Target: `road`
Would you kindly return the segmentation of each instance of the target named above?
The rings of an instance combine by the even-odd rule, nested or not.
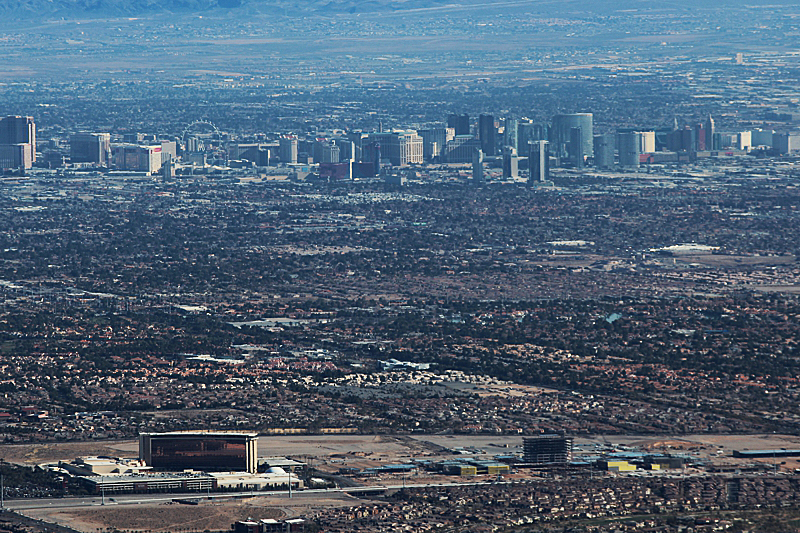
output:
[[[30,499],[5,500],[5,508],[15,511],[42,509],[72,508],[120,505],[137,505],[170,502],[175,499],[198,499],[225,500],[250,497],[270,497],[281,496],[288,499],[288,491],[268,491],[248,492],[214,493],[209,495],[201,492],[183,493],[135,494],[118,494],[108,495],[104,498],[100,495],[80,497]],[[486,484],[486,481],[472,482],[419,484],[410,483],[393,485],[362,486],[332,489],[309,489],[292,492],[292,498],[305,499],[312,499],[338,493],[353,494],[398,490],[404,488],[444,487],[465,486]],[[509,484],[512,482],[491,482],[494,483]]]

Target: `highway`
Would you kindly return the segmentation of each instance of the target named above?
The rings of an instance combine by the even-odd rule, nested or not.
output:
[[[254,497],[282,497],[288,500],[289,496],[288,491],[262,491],[256,492],[247,491],[243,492],[213,493],[208,494],[203,492],[178,493],[138,494],[111,494],[104,497],[99,495],[75,497],[5,500],[5,509],[17,511],[45,509],[71,508],[122,505],[138,505],[171,502],[176,499],[190,499],[223,501],[227,500]],[[420,484],[411,483],[392,485],[363,486],[331,489],[308,489],[292,492],[292,499],[312,499],[334,494],[354,494],[398,490],[404,488],[446,487],[478,485],[489,483],[500,484],[512,484],[508,481],[498,482],[473,482]]]

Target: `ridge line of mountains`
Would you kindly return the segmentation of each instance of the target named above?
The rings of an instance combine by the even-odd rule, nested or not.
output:
[[[517,11],[521,9],[542,12],[578,13],[582,11],[617,11],[621,9],[663,9],[666,5],[660,0],[416,0],[148,0],[3,0],[0,4],[0,20],[8,21],[12,18],[40,21],[74,17],[97,18],[112,16],[143,16],[163,14],[215,13],[247,16],[255,14],[270,14],[288,16],[323,14],[347,14],[392,12],[451,6],[501,11],[510,7]],[[720,7],[717,0],[674,0],[667,6],[679,9],[696,9]],[[724,5],[729,8],[742,7],[753,4],[752,0],[728,0]],[[796,0],[774,0],[770,3],[796,4]]]

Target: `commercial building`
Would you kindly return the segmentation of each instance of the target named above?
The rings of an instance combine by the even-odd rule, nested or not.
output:
[[[188,469],[210,471],[233,471],[255,473],[257,468],[257,433],[210,432],[188,432],[150,433],[139,434],[139,458],[154,469],[178,471]]]
[[[259,143],[236,143],[230,145],[229,152],[229,156],[231,160],[244,160],[253,162],[257,166],[271,166],[271,160],[275,147],[274,145]],[[162,149],[164,148],[162,142]]]
[[[518,120],[507,118],[505,121],[503,133],[503,145],[511,147],[518,151],[519,146],[518,142],[519,124]]]
[[[423,141],[416,131],[410,130],[408,131],[400,131],[376,133],[371,133],[369,136],[370,141],[379,144],[381,149],[382,157],[388,159],[393,166],[404,166],[410,164],[419,164],[423,163]]]
[[[496,135],[495,120],[493,115],[485,114],[479,115],[478,132],[481,143],[481,149],[486,155],[491,156],[496,155]]]
[[[601,469],[609,471],[622,472],[635,471],[637,466],[631,464],[627,461],[621,460],[617,460],[615,461],[600,461],[599,466]]]
[[[773,135],[773,147],[779,154],[788,154],[797,150],[800,149],[800,134],[777,133]]]
[[[536,436],[523,438],[523,449],[524,461],[527,463],[540,466],[555,465],[565,465],[572,461],[573,438],[558,434],[544,434]]]
[[[473,154],[472,165],[472,179],[474,184],[478,185],[483,183],[484,179],[484,169],[483,167],[484,155],[481,149],[476,149]]]
[[[318,139],[313,146],[313,151],[314,161],[317,163],[340,163],[340,147],[333,142],[323,139]]]
[[[131,459],[125,459],[106,457],[93,457],[78,458],[73,461],[69,462],[60,461],[57,466],[73,475],[80,476],[100,476],[116,474],[138,474],[149,471],[150,467],[146,466],[143,461]]]
[[[443,160],[448,163],[471,163],[473,154],[476,149],[480,149],[480,141],[469,135],[456,135],[454,139],[448,141],[442,154]]]
[[[640,163],[641,147],[641,133],[637,132],[626,132],[618,134],[619,154],[619,162],[622,167],[634,168],[638,168]]]
[[[580,128],[580,150],[584,157],[593,157],[593,117],[592,113],[575,113],[573,114],[560,114],[553,117],[551,136],[550,140],[552,141],[554,155],[559,158],[569,158],[571,153],[577,152],[578,146],[570,151],[571,135],[572,128]]]
[[[759,128],[751,131],[751,135],[752,147],[773,147],[773,140],[774,130],[764,130]]]
[[[28,169],[32,167],[33,161],[30,145],[26,143],[18,144],[0,144],[0,170],[5,169]]]
[[[205,492],[217,489],[216,480],[207,474],[193,473],[150,473],[142,474],[102,475],[82,476],[77,478],[95,494],[126,493],[154,493],[177,492]]]
[[[640,139],[640,154],[648,154],[656,152],[656,136],[655,131],[639,131]]]
[[[548,141],[535,141],[530,144],[529,167],[529,184],[539,183],[549,181],[550,177],[550,146]]]
[[[800,457],[800,450],[796,449],[762,449],[758,450],[733,450],[733,457],[740,458],[777,458]]]
[[[298,139],[294,137],[282,137],[279,141],[279,155],[282,163],[289,164],[297,163],[298,159]]]
[[[615,136],[612,134],[603,134],[594,136],[594,160],[596,168],[605,169],[613,168],[615,160]]]
[[[456,115],[457,114],[452,114],[448,116],[447,123],[447,128],[453,128],[455,136],[462,135],[470,135],[470,120],[468,114]]]
[[[296,518],[292,519],[283,519],[279,520],[271,519],[252,520],[238,521],[233,524],[233,533],[302,533],[305,529],[305,522],[303,519]]]
[[[527,122],[522,122],[518,124],[517,131],[517,147],[520,151],[529,145],[531,141],[545,140],[549,141],[550,133],[550,129],[547,124]]]
[[[19,169],[17,168],[30,169],[36,160],[36,129],[33,117],[27,116],[8,116],[0,119],[0,169],[8,168]]]
[[[582,128],[578,127],[574,127],[570,130],[569,153],[569,158],[575,168],[579,169],[583,169],[585,162],[585,157],[583,149],[582,136]]]
[[[150,174],[158,172],[162,165],[162,146],[158,145],[148,145],[148,146],[133,144],[114,144],[112,147],[112,158],[114,167],[119,170],[142,172]]]
[[[742,132],[738,132],[736,136],[736,149],[744,151],[749,151],[752,146],[752,135],[750,131],[744,131]]]
[[[351,161],[337,163],[325,162],[319,164],[319,173],[320,179],[330,181],[346,181],[351,180],[355,177],[354,168],[360,170],[365,165],[369,166],[370,173],[372,169],[372,164],[354,163]],[[359,177],[364,177],[360,175]]]
[[[706,150],[716,150],[720,148],[719,146],[715,144],[715,123],[711,115],[709,115],[706,121],[704,126],[705,138]]]
[[[518,158],[516,149],[511,146],[505,146],[503,152],[503,179],[514,179],[518,177]]]
[[[109,166],[111,162],[111,145],[109,133],[94,133],[83,132],[70,135],[70,160],[74,163],[94,163],[99,166]]]
[[[418,133],[421,137],[423,141],[423,158],[427,161],[439,156],[442,154],[448,141],[452,140],[455,136],[455,129],[448,127],[438,127],[418,130]]]

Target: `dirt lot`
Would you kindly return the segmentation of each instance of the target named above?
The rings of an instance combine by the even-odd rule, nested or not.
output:
[[[298,436],[259,436],[258,449],[259,457],[290,455],[294,457],[308,455],[322,457],[338,454],[359,453],[366,453],[376,456],[384,456],[407,455],[409,450],[406,444],[396,438],[373,435],[302,435]]]
[[[124,505],[49,511],[25,511],[27,515],[89,533],[94,533],[99,529],[114,528],[119,530],[160,532],[165,531],[184,531],[229,530],[232,523],[238,520],[304,516],[312,510],[327,507],[352,506],[356,500],[346,495],[325,495],[312,499],[299,497],[289,501],[285,496],[266,496],[232,501],[214,502],[202,501],[198,506],[167,503],[147,505]]]
[[[383,458],[420,453],[423,446],[411,441],[411,445],[406,444],[405,439],[385,436],[365,435],[299,435],[295,436],[260,436],[258,443],[258,457],[281,456],[289,455],[295,457],[305,456],[322,457],[349,453],[366,454]],[[0,458],[12,463],[29,464],[38,464],[63,460],[71,460],[77,457],[100,455],[119,457],[138,457],[138,441],[105,441],[100,442],[39,444],[31,445],[0,445]]]
[[[77,457],[102,455],[115,456],[138,456],[138,444],[130,441],[103,441],[101,442],[57,443],[22,445],[0,445],[0,458],[12,463],[27,464],[39,464],[49,462],[55,462],[59,460],[71,460]],[[122,452],[118,447],[124,447],[133,451]]]

